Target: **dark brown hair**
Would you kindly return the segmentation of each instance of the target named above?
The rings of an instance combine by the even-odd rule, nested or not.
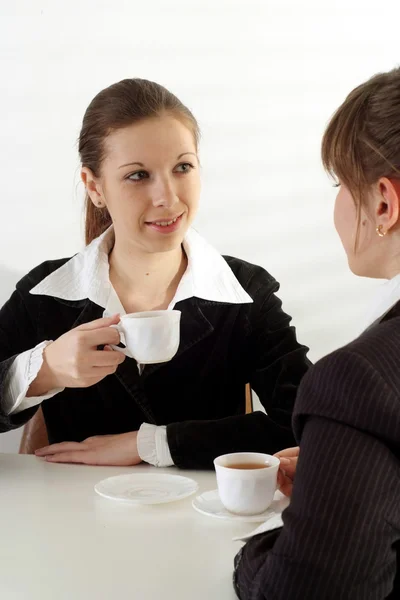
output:
[[[79,138],[79,152],[82,166],[90,169],[95,176],[99,176],[105,150],[105,139],[113,131],[147,119],[169,114],[174,116],[185,124],[192,131],[197,148],[199,142],[200,132],[196,119],[187,107],[174,95],[161,85],[147,80],[135,78],[126,79],[112,85],[98,93],[89,105],[85,113]],[[95,207],[86,192],[85,205],[85,239],[88,244],[106,230],[111,224],[111,218],[106,208],[99,208]]]
[[[377,182],[381,177],[400,178],[400,68],[396,68],[386,73],[380,73],[354,89],[348,96],[332,117],[323,136],[321,152],[323,165],[329,174],[344,183],[351,193],[358,209],[358,225],[360,221],[361,207],[365,204],[370,186]]]

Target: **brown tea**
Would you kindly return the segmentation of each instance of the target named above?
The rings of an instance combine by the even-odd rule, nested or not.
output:
[[[254,462],[250,463],[236,463],[228,465],[226,465],[226,468],[237,469],[248,470],[261,469],[270,467],[270,464],[266,463]]]

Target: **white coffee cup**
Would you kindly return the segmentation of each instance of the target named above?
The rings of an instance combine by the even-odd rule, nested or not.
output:
[[[167,362],[174,357],[178,349],[180,341],[180,324],[181,312],[177,310],[160,310],[134,313],[123,315],[117,325],[111,325],[120,332],[121,341],[127,348],[122,348],[118,346],[110,346],[116,351],[121,352],[127,356],[134,359],[141,365]]]
[[[264,512],[272,503],[277,486],[277,477],[280,463],[279,459],[271,455],[260,453],[246,452],[242,453],[233,453],[220,456],[214,460],[219,495],[222,503],[227,510],[233,513],[241,515],[256,515]],[[261,468],[245,468],[255,464],[266,465]],[[240,468],[231,468],[235,465],[240,465]]]

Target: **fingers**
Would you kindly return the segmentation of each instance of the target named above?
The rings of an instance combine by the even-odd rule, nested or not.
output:
[[[123,353],[119,352],[109,351],[94,351],[89,353],[88,359],[90,363],[93,367],[116,367],[124,361],[126,357]]]
[[[91,461],[91,452],[73,451],[68,452],[58,453],[51,455],[45,457],[47,462],[64,463],[68,463],[91,464],[97,464],[92,462]]]
[[[105,317],[80,325],[75,329],[82,331],[88,331],[97,329],[105,327],[109,327],[113,324],[117,324],[120,320],[120,316],[121,315],[117,314],[110,317]]]
[[[286,480],[280,487],[280,491],[286,496],[290,498],[293,492],[293,482],[289,481],[291,480]]]
[[[58,452],[77,451],[82,451],[84,448],[83,444],[76,442],[61,442],[63,443],[58,443],[43,447],[35,451],[35,456],[42,456],[53,455]]]
[[[278,479],[277,477],[278,486],[279,490],[286,496],[290,496],[292,495],[293,487],[293,481],[289,476],[288,478],[285,472],[286,471],[279,470],[278,473]]]
[[[286,476],[292,479],[293,481],[296,471],[298,459],[297,457],[288,459],[288,458],[283,457],[279,459],[281,464],[282,469]]]
[[[284,484],[285,480],[285,476],[284,471],[280,470],[278,471],[277,480],[278,486],[279,488]]]
[[[279,458],[282,457],[298,457],[300,449],[297,445],[297,447],[288,448],[278,452],[273,456],[275,456]]]
[[[92,330],[86,332],[81,334],[85,343],[92,347],[96,347],[100,345],[109,345],[111,344],[116,345],[120,343],[120,336],[119,332],[115,329],[111,327],[103,327]]]

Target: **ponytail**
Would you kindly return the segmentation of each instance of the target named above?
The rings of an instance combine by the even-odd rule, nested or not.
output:
[[[112,223],[110,215],[106,207],[102,208],[95,207],[88,194],[86,192],[85,203],[85,239],[86,245],[89,245],[92,241],[103,233]]]

